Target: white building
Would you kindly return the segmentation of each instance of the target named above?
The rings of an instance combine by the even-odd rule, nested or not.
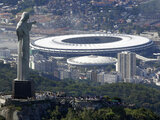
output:
[[[136,73],[136,54],[132,52],[125,51],[125,52],[118,53],[118,72],[122,75],[122,79],[124,79],[124,82],[132,82],[132,80],[134,76]]]
[[[97,74],[97,81],[101,83],[104,83],[104,76],[105,72],[101,72]]]
[[[97,82],[97,72],[94,70],[89,70],[91,71],[87,71],[87,77],[89,80]]]
[[[30,68],[36,70],[40,72],[53,72],[56,67],[56,61],[53,59],[47,59],[42,57],[44,56],[38,55],[34,55],[36,56],[31,56],[30,59]]]
[[[58,71],[60,72],[60,76],[59,77],[61,80],[69,78],[71,78],[71,72],[68,70],[61,70],[63,71]]]
[[[81,73],[79,69],[71,69],[71,78],[74,80],[79,79],[79,77]]]
[[[10,58],[11,54],[9,49],[5,48],[1,48],[3,49],[0,49],[0,58]]]
[[[104,74],[104,83],[116,83],[118,80],[118,75],[116,74]]]
[[[116,83],[122,80],[121,79],[121,78],[119,74],[115,72],[109,73],[102,72],[98,74],[97,75],[97,81],[101,83],[101,84],[108,83]]]

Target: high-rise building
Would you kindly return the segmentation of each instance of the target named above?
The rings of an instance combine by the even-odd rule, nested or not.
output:
[[[101,72],[97,74],[97,82],[102,83],[103,85],[104,81],[104,76],[105,72]]]
[[[136,54],[132,52],[125,51],[125,52],[118,53],[118,72],[121,73],[122,77],[123,80],[124,78],[124,82],[132,82],[133,78],[136,73]]]
[[[36,56],[31,56],[30,59],[30,68],[36,70],[40,72],[47,72],[52,73],[57,66],[56,64],[56,60],[51,58],[47,59],[40,55],[34,55]]]
[[[93,70],[89,70],[91,71],[87,71],[87,76],[89,79],[90,80],[96,82],[97,82],[97,72]]]

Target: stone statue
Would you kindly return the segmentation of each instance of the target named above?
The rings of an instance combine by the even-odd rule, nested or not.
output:
[[[17,80],[28,80],[29,78],[28,79],[29,69],[29,44],[30,46],[29,32],[31,29],[32,28],[32,24],[35,24],[36,22],[37,21],[31,22],[27,22],[29,18],[29,13],[25,12],[22,15],[20,20],[17,25],[16,31],[18,38],[18,57],[17,72]]]

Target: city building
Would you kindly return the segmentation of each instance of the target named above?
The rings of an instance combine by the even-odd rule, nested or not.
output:
[[[11,51],[7,48],[1,48],[0,51],[0,58],[10,58],[11,54]]]
[[[101,72],[97,74],[97,81],[101,83],[104,83],[104,76],[105,72]]]
[[[114,83],[121,82],[121,77],[119,73],[115,72],[108,73],[106,72],[101,72],[97,74],[97,81],[101,83],[101,84],[108,83]]]
[[[35,56],[31,56],[30,59],[30,68],[34,70],[36,70],[40,72],[46,72],[50,73],[54,72],[54,68],[55,69],[57,65],[56,64],[56,60],[52,58],[47,59],[45,58],[41,55],[36,54]]]
[[[118,82],[118,75],[113,73],[107,73],[109,74],[104,74],[104,83],[114,83]]]
[[[72,57],[68,59],[67,60],[68,65],[70,69],[77,71],[77,70],[81,71],[79,72],[84,74],[79,74],[75,73],[77,74],[74,73],[72,76],[73,79],[76,78],[80,77],[80,79],[84,79],[88,78],[87,79],[92,81],[97,82],[97,75],[98,71],[105,71],[106,69],[109,65],[113,65],[114,66],[117,61],[117,59],[112,57],[100,56],[94,55],[90,55],[88,56]],[[75,76],[76,75],[78,76]]]
[[[89,70],[91,71],[87,71],[87,78],[89,78],[89,80],[96,82],[97,82],[97,72],[94,70]]]
[[[59,79],[64,80],[62,79],[67,79],[71,78],[71,72],[68,70],[63,70],[59,71],[59,76],[60,74]]]
[[[124,82],[132,82],[133,78],[136,73],[136,54],[132,52],[125,51],[125,52],[118,53],[118,72],[122,75],[122,79],[124,79]]]

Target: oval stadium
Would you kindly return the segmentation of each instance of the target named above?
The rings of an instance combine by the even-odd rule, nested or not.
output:
[[[98,66],[103,66],[111,64],[116,64],[117,60],[116,58],[110,57],[98,56],[94,55],[90,55],[88,56],[84,56],[76,57],[72,57],[68,59],[67,58],[67,63],[71,65],[78,66],[95,66],[93,67]]]
[[[122,51],[141,51],[145,49],[145,50],[149,48],[153,45],[153,41],[147,38],[139,36],[134,35],[120,34],[81,34],[77,35],[67,35],[48,37],[39,39],[31,42],[31,48],[35,50],[37,50],[43,53],[50,53],[54,55],[52,56],[64,56],[64,57],[88,55],[106,55],[113,56],[111,55]]]

